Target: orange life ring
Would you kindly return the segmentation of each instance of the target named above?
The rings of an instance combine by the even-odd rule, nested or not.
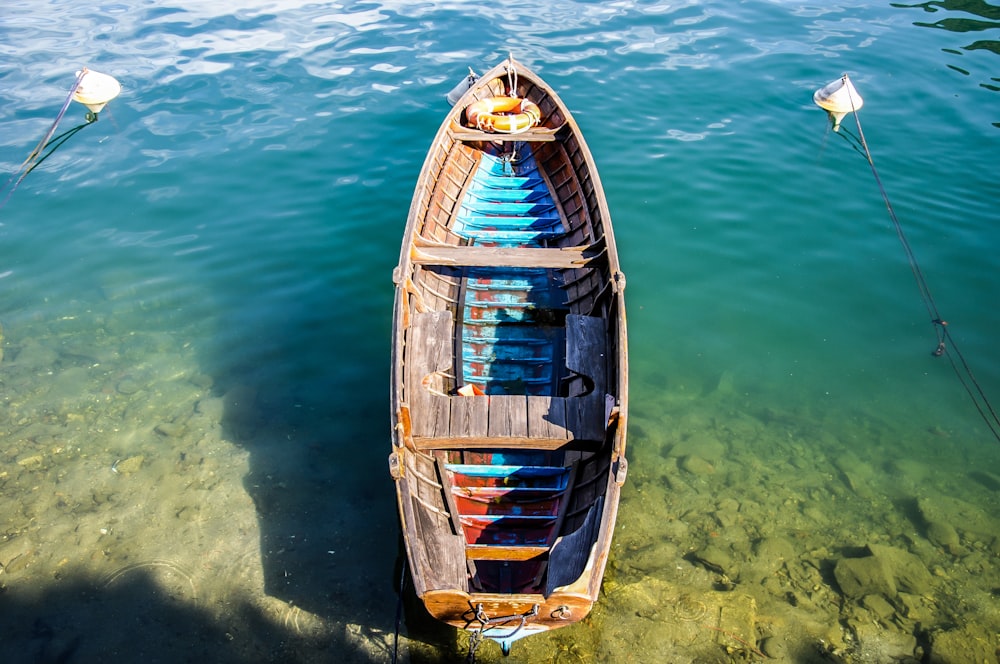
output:
[[[541,120],[541,112],[538,105],[526,99],[506,96],[497,96],[476,101],[466,108],[466,115],[469,125],[483,131],[506,133],[519,133],[527,130],[539,124]]]

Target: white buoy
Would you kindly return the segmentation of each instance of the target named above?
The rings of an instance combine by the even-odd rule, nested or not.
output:
[[[119,95],[121,91],[121,85],[115,78],[109,75],[87,69],[77,73],[80,78],[80,82],[73,96],[74,100],[83,104],[94,114],[99,113],[107,103]]]
[[[842,77],[828,84],[814,93],[813,101],[821,108],[827,111],[832,122],[834,131],[838,131],[842,120],[848,113],[855,112],[863,106],[863,100],[846,73]]]

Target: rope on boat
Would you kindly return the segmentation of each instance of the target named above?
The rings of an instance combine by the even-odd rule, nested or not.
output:
[[[509,90],[508,93],[510,97],[518,97],[517,90],[518,76],[516,68],[513,64],[514,60],[512,54],[510,54],[508,60],[510,64],[507,69],[508,86]]]
[[[537,603],[528,612],[492,618],[488,617],[483,608],[482,604],[477,604],[475,614],[474,621],[479,623],[479,627],[470,634],[469,652],[466,660],[467,664],[474,664],[476,652],[488,630],[504,627],[517,620],[519,624],[507,635],[490,637],[497,639],[511,639],[525,626],[528,620],[538,614],[540,607]],[[505,655],[509,655],[509,643],[507,647],[502,646]]]
[[[405,580],[407,568],[407,563],[404,561],[401,567],[398,591],[398,595],[395,619],[395,624],[392,657],[391,664],[396,664],[398,655],[399,645],[399,638],[401,626],[403,603],[403,595],[405,587]]]
[[[885,190],[864,136],[853,95],[848,87],[847,92],[850,99],[858,133],[857,138],[848,131],[837,132],[856,150],[865,158],[870,167],[908,261],[937,337],[937,345],[931,354],[936,357],[947,355],[954,372],[988,428],[995,438],[1000,442],[1000,418],[975,377],[970,367],[949,331],[948,322],[940,315],[925,278]]]

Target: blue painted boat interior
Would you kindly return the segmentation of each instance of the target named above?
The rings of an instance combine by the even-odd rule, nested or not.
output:
[[[538,269],[478,267],[469,268],[465,276],[458,325],[462,357],[459,384],[473,384],[487,394],[557,395],[563,358],[565,307],[560,277],[554,270]],[[528,144],[519,144],[513,155],[484,152],[462,201],[453,230],[471,245],[506,247],[541,247],[565,234],[557,207]]]
[[[560,272],[554,269],[497,267],[470,267],[464,271],[456,318],[456,341],[461,353],[458,385],[474,385],[486,394],[558,395],[565,368],[565,318],[568,311]],[[561,465],[561,453],[526,451],[453,452],[446,467],[452,482],[460,520],[467,543],[507,546],[549,546],[555,541],[559,515],[570,480],[570,469]],[[565,234],[556,203],[528,145],[518,143],[511,153],[500,154],[484,151],[464,195],[452,229],[470,246],[516,247],[546,247]],[[541,592],[543,563],[539,560],[504,561],[476,560],[473,584],[480,589],[497,592]]]

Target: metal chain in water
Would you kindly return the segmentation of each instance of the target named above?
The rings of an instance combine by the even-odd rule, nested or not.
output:
[[[482,626],[478,629],[470,634],[469,645],[469,651],[466,660],[466,664],[474,664],[477,650],[482,641],[483,636],[482,634],[484,627]]]
[[[479,624],[479,628],[470,634],[469,654],[467,660],[467,664],[474,664],[475,653],[482,641],[485,632],[492,629],[500,628],[518,620],[518,625],[507,634],[500,637],[491,637],[497,639],[510,639],[519,633],[525,626],[528,620],[538,615],[540,605],[534,604],[530,610],[524,613],[492,618],[488,617],[481,603],[476,606],[474,621]],[[502,646],[505,655],[509,653],[509,643]]]

